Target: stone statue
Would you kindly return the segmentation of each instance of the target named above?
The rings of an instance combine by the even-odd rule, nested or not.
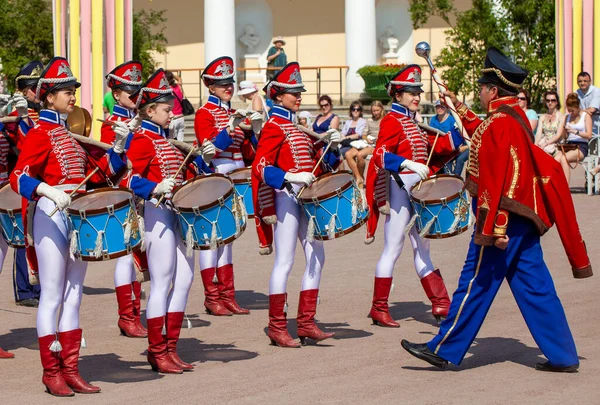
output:
[[[395,35],[391,26],[387,26],[379,41],[380,45],[385,52],[383,57],[389,58],[398,57],[397,52],[400,45],[400,41],[398,39]]]
[[[251,24],[247,24],[244,28],[244,33],[239,37],[239,41],[246,47],[246,54],[253,54],[256,48],[260,41],[260,37],[256,34],[256,30],[255,26]]]

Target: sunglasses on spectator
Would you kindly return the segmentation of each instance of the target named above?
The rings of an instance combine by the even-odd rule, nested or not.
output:
[[[360,108],[351,108],[351,111],[362,111],[362,109]]]
[[[521,101],[525,101],[528,99],[525,97],[516,97]]]
[[[330,106],[330,104],[328,103],[324,104],[320,104],[320,107],[323,108]]]
[[[557,99],[546,99],[546,101],[545,99],[546,103],[556,103],[557,101]]]

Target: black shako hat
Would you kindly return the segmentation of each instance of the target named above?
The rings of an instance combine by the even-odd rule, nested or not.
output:
[[[482,71],[482,76],[477,82],[481,84],[493,84],[513,93],[519,91],[524,81],[528,75],[528,71],[522,68],[513,62],[501,51],[494,47],[490,47],[487,52],[486,57]]]

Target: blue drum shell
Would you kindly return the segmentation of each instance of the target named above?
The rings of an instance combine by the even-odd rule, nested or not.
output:
[[[328,240],[338,238],[359,228],[367,221],[368,211],[363,205],[363,195],[352,180],[352,175],[348,172],[338,172],[336,173],[328,173],[319,177],[299,198],[306,216],[309,221],[313,218],[315,226],[314,238],[320,240]],[[336,215],[334,237],[330,239],[329,224],[334,214]],[[356,210],[356,221],[352,221],[353,198],[355,198]]]
[[[234,188],[238,196],[242,198],[247,214],[248,218],[254,218],[254,211],[252,190],[251,175],[251,168],[240,168],[227,173],[227,176],[231,179],[234,184]]]
[[[127,189],[121,188],[101,188],[75,197],[71,205],[67,210],[72,231],[77,230],[76,258],[85,261],[100,261],[113,259],[129,254],[141,248],[143,231],[134,226],[129,238],[129,242],[125,244],[125,234],[126,224],[130,215],[136,215],[134,224],[138,224],[137,215],[133,194]],[[100,230],[104,232],[102,239],[102,253],[99,258],[94,254]]]

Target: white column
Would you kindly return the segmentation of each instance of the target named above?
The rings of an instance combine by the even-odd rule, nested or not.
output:
[[[204,0],[204,30],[205,52],[205,63],[206,65],[216,58],[222,56],[229,56],[236,62],[235,9],[235,0]]]
[[[375,0],[345,0],[345,25],[346,47],[346,63],[349,67],[346,78],[346,95],[358,95],[364,90],[364,80],[355,72],[363,66],[376,64],[376,49],[377,45],[376,36],[376,19]]]

